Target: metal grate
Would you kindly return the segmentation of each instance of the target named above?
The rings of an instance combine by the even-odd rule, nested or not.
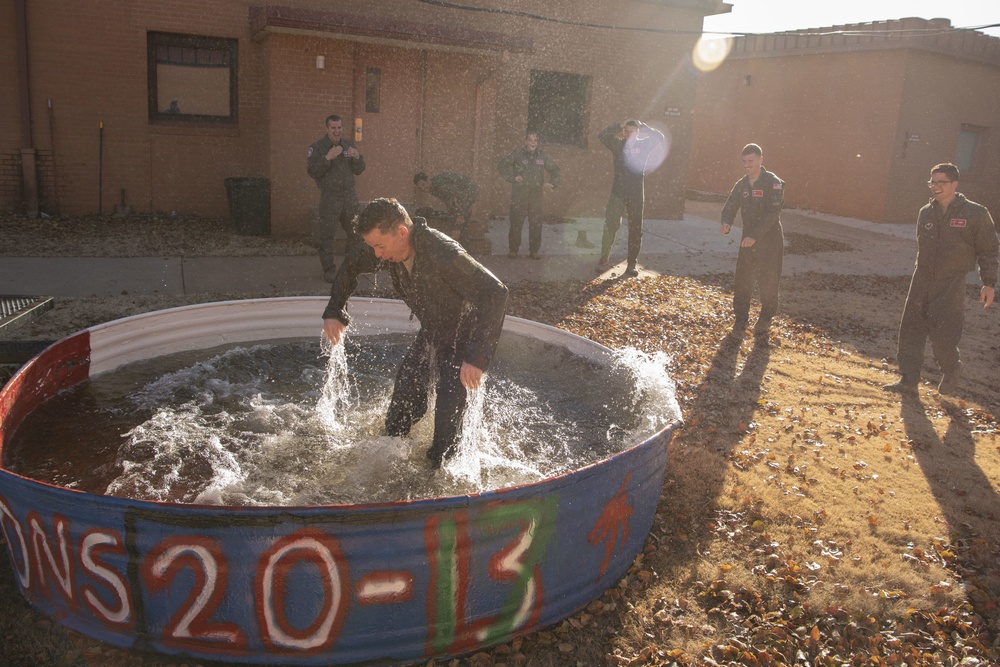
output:
[[[0,338],[4,338],[11,330],[36,318],[54,306],[54,298],[47,296],[34,296],[0,295]]]

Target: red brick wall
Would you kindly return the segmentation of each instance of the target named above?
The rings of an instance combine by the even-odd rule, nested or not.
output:
[[[739,160],[743,145],[753,142],[764,148],[764,166],[786,180],[786,205],[872,220],[883,220],[885,198],[899,107],[902,96],[904,51],[855,54],[792,55],[730,61],[702,78],[698,86],[688,186],[692,188],[725,194],[743,174]]]
[[[934,163],[955,160],[958,137],[963,122],[994,129],[983,134],[977,170],[962,181],[961,189],[974,199],[994,208],[1000,204],[995,184],[1000,180],[1000,148],[993,137],[1000,124],[1000,112],[993,91],[1000,90],[1000,67],[914,49],[811,53],[762,53],[731,59],[699,80],[688,177],[689,188],[725,194],[743,174],[739,164],[740,150],[749,141],[763,146],[765,166],[786,180],[787,205],[879,222],[913,222],[917,209],[927,201],[926,174]]]
[[[135,209],[218,215],[227,211],[222,179],[230,175],[262,175],[260,96],[260,45],[247,39],[247,6],[242,3],[204,3],[198,2],[140,3],[83,1],[70,3],[40,0],[27,3],[33,143],[46,151],[55,146],[63,212],[71,213],[96,212],[99,205],[100,125],[103,121],[103,211],[111,211],[125,188],[127,201]],[[150,125],[147,114],[146,31],[165,31],[240,39],[240,103],[238,128],[193,128]],[[17,101],[16,77],[9,78],[8,46],[13,42],[13,22],[1,21],[4,38],[0,99]],[[16,122],[19,116],[16,110],[0,114],[0,147],[5,151],[17,146]],[[53,102],[54,132],[51,137],[46,114],[48,98]]]
[[[268,106],[268,122],[260,139],[270,142],[267,148],[269,172],[272,184],[272,231],[277,234],[308,231],[309,209],[318,206],[319,191],[306,172],[307,148],[325,133],[324,120],[328,115],[337,114],[343,118],[346,138],[352,138],[354,110],[353,91],[354,45],[310,36],[276,34],[267,35],[263,43],[267,53]],[[316,69],[316,55],[325,55],[325,69]]]
[[[55,148],[62,205],[67,213],[93,212],[98,208],[99,123],[104,122],[103,210],[111,211],[123,188],[132,209],[217,215],[227,212],[223,180],[230,176],[268,176],[272,183],[272,227],[275,233],[304,232],[319,193],[305,173],[305,149],[323,133],[322,119],[331,112],[343,115],[346,126],[358,114],[357,43],[335,35],[270,33],[251,36],[247,2],[81,0],[72,3],[32,0],[28,5],[34,145],[43,151]],[[605,125],[632,115],[668,128],[674,136],[673,149],[665,167],[646,179],[649,217],[678,217],[682,212],[690,119],[694,101],[694,73],[686,63],[694,37],[591,28],[384,0],[352,0],[333,4],[318,0],[289,0],[285,5],[443,26],[458,30],[488,31],[533,39],[533,52],[504,55],[492,49],[444,50],[411,43],[415,62],[426,61],[426,69],[415,67],[421,88],[419,134],[393,137],[403,155],[416,154],[413,166],[401,161],[388,176],[372,163],[359,184],[364,196],[387,194],[416,199],[416,193],[398,182],[401,168],[471,171],[482,187],[478,215],[506,212],[509,190],[496,173],[496,161],[523,141],[531,69],[587,74],[592,79],[585,146],[547,146],[563,169],[564,185],[546,201],[549,214],[602,216],[610,184],[611,158],[595,137]],[[239,124],[231,127],[196,127],[149,122],[146,105],[146,35],[149,30],[239,39]],[[702,14],[664,3],[558,0],[515,0],[504,7],[568,20],[698,31]],[[18,149],[16,90],[12,20],[0,22],[0,155]],[[55,140],[49,137],[44,102],[54,100]],[[326,56],[326,68],[316,69],[317,54]],[[681,116],[665,116],[667,107],[681,109]]]
[[[1000,211],[1000,140],[996,137],[1000,127],[1000,106],[996,102],[1000,89],[1000,67],[977,64],[943,55],[923,52],[911,52],[906,64],[904,96],[894,148],[894,159],[886,207],[888,220],[895,222],[914,222],[918,208],[929,200],[929,192],[925,185],[931,168],[937,163],[955,161],[959,134],[964,124],[986,128],[981,134],[973,170],[962,173],[959,189],[971,199],[987,206],[996,220]]]

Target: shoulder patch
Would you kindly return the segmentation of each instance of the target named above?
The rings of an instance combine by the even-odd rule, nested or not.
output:
[[[783,189],[783,184],[780,182],[775,182],[772,186],[774,190],[779,190]]]
[[[313,148],[311,145],[308,150],[308,156],[311,156],[313,153]]]

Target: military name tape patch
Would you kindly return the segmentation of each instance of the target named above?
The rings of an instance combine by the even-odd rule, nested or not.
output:
[[[535,160],[535,164],[538,165],[544,165],[544,159],[539,158]]]
[[[764,191],[762,190],[753,190],[752,192],[752,196],[755,197],[763,197]]]
[[[951,227],[967,227],[967,219],[953,219],[949,222]]]

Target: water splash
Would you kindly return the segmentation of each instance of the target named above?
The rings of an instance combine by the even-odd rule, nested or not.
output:
[[[463,417],[456,454],[444,464],[444,471],[453,478],[458,488],[470,488],[480,491],[512,485],[527,479],[540,479],[546,476],[546,469],[536,463],[535,457],[528,457],[522,447],[524,440],[517,437],[511,437],[512,431],[504,428],[506,420],[502,417],[513,414],[513,410],[499,410],[488,416],[484,408],[487,402],[494,406],[502,406],[504,401],[503,390],[506,384],[508,404],[528,408],[529,403],[512,399],[511,394],[518,389],[502,382],[492,387],[487,375],[486,383],[478,389],[469,392],[466,411]]]
[[[347,426],[348,415],[358,407],[358,393],[349,371],[346,350],[346,343],[334,346],[324,337],[321,342],[322,352],[328,359],[326,367],[325,379],[321,392],[321,396],[316,408],[321,423],[328,430],[334,433],[342,432]]]
[[[681,412],[676,393],[676,385],[669,373],[671,357],[662,351],[650,354],[635,348],[626,348],[615,351],[615,363],[625,369],[632,377],[634,384],[634,391],[627,396],[632,400],[632,409],[637,410],[645,403],[660,407],[653,409],[645,410],[645,421],[627,433],[626,437],[632,441],[641,441],[660,431],[672,421],[681,419]]]
[[[433,437],[433,398],[426,414],[403,439],[384,436],[384,421],[397,369],[413,335],[360,336],[334,348],[320,346],[316,339],[233,348],[208,359],[185,356],[143,362],[85,382],[77,397],[66,396],[51,413],[36,410],[18,431],[10,453],[38,451],[31,433],[45,443],[46,461],[23,474],[85,491],[156,500],[234,505],[285,505],[350,504],[466,494],[533,482],[582,467],[649,437],[680,415],[667,355],[621,350],[609,366],[578,357],[564,348],[506,333],[482,387],[470,393],[456,454],[438,472],[431,469],[425,456]],[[63,421],[81,436],[61,448],[46,439],[54,419]],[[10,469],[20,470],[14,455]]]

